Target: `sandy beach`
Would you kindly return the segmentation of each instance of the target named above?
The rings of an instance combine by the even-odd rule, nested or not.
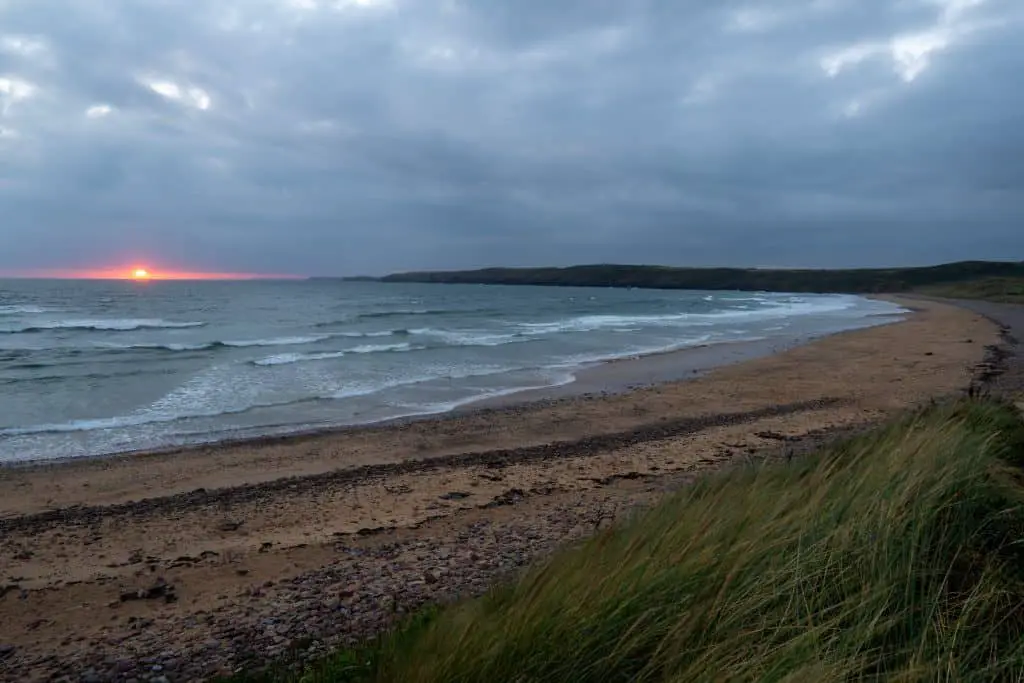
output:
[[[962,391],[985,374],[1002,339],[998,325],[980,313],[926,300],[899,301],[915,310],[903,322],[840,334],[772,354],[773,349],[696,350],[594,367],[571,388],[524,394],[431,419],[169,451],[0,469],[0,680],[195,680],[263,663],[290,652],[300,659],[372,634],[423,602],[482,592],[491,581],[708,471],[754,458],[788,456],[912,406]]]

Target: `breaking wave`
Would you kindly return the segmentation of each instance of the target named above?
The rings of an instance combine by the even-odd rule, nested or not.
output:
[[[317,361],[336,359],[352,354],[362,354],[404,352],[426,349],[426,347],[413,345],[408,343],[381,345],[366,345],[338,351],[315,353],[294,353],[280,354],[254,361],[253,364],[259,366],[267,366],[284,365],[302,362]]]
[[[119,319],[99,320],[84,319],[80,320],[41,321],[25,326],[0,331],[7,334],[36,333],[57,330],[82,331],[130,331],[148,329],[175,329],[196,328],[205,326],[206,322],[177,322],[158,319]]]

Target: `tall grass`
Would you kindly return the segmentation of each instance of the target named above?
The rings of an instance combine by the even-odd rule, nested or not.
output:
[[[375,680],[384,683],[615,682],[1024,680],[1024,490],[1021,486],[1024,457],[1024,427],[1012,407],[975,401],[931,410],[800,461],[747,468],[712,477],[679,493],[654,508],[552,558],[511,585],[442,611],[437,617],[379,646],[358,676],[339,659],[325,661],[306,674],[305,681]]]
[[[977,299],[1008,303],[1024,303],[1024,277],[983,277],[985,278],[970,279],[959,282],[933,285],[921,288],[919,291],[937,296],[952,298]]]

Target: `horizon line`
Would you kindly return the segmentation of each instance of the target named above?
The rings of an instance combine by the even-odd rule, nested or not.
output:
[[[223,272],[187,271],[148,271],[144,277],[135,276],[133,268],[123,269],[83,270],[47,269],[18,270],[0,271],[0,279],[35,280],[81,280],[146,282],[153,281],[233,281],[256,280],[308,280],[308,275],[273,273]]]

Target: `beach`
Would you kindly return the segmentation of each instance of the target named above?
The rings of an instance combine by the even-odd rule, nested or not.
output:
[[[901,322],[844,332],[785,349],[752,344],[679,351],[595,366],[579,374],[574,384],[494,398],[433,418],[165,450],[157,452],[0,468],[0,680],[27,680],[192,680],[262,664],[293,651],[300,658],[369,636],[425,602],[480,593],[494,580],[707,472],[764,457],[787,457],[929,400],[963,392],[986,374],[1002,338],[999,326],[980,312],[932,301],[895,300],[913,311]]]

